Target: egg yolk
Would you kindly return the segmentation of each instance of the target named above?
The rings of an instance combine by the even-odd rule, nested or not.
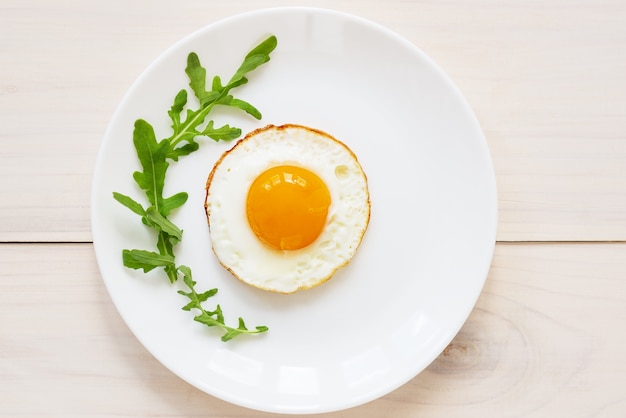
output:
[[[315,241],[324,228],[331,200],[329,191],[325,183],[314,173],[301,167],[286,165],[273,167],[260,174],[252,184],[248,192],[246,205],[247,217],[252,230],[259,239],[269,246],[277,250],[295,250],[303,248]]]

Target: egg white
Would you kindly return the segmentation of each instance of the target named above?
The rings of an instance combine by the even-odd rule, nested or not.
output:
[[[370,211],[370,201],[366,176],[356,157],[349,148],[326,133],[299,125],[268,126],[249,134],[223,155],[216,164],[207,181],[207,192],[205,204],[213,250],[221,264],[239,279],[257,288],[283,293],[292,293],[298,290],[310,288],[327,281],[337,269],[349,263],[358,248],[369,223]],[[320,235],[313,243],[299,250],[279,251],[266,246],[256,237],[248,223],[246,212],[246,201],[249,188],[258,175],[269,168],[278,165],[297,165],[312,171],[322,179],[330,192],[331,200],[326,223]]]

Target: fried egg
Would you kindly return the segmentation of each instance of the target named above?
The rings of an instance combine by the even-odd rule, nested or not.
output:
[[[290,124],[279,126],[270,125],[254,131],[247,135],[221,157],[209,175],[206,185],[205,207],[213,250],[220,263],[238,279],[257,288],[282,293],[292,293],[298,290],[312,288],[330,279],[337,269],[349,263],[360,244],[369,222],[370,214],[370,199],[366,176],[355,155],[346,145],[324,132],[303,126]]]

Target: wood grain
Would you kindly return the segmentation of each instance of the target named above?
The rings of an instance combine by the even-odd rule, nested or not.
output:
[[[405,385],[385,397],[361,407],[319,416],[338,417],[481,417],[619,417],[626,411],[625,365],[622,359],[626,343],[621,325],[626,318],[626,244],[498,244],[491,271],[479,302],[459,334],[430,367]],[[0,256],[0,416],[67,416],[259,417],[272,416],[233,406],[200,392],[165,369],[135,339],[116,312],[102,283],[90,244],[2,244]]]
[[[399,33],[433,58],[460,88],[482,125],[493,159],[499,194],[498,243],[486,285],[472,314],[455,339],[425,371],[386,397],[357,408],[316,417],[516,417],[621,418],[626,416],[626,340],[623,330],[626,314],[626,2],[619,0],[507,0],[435,1],[321,0],[314,5],[360,15]],[[233,3],[213,0],[111,0],[104,2],[6,0],[0,1],[0,302],[0,416],[91,417],[274,417],[237,407],[200,392],[165,369],[139,343],[120,318],[105,289],[92,252],[89,212],[93,166],[107,125],[120,100],[141,72],[171,45],[192,32],[227,16],[266,7],[312,4],[304,0],[241,0]]]
[[[400,1],[348,0],[316,2],[316,6],[327,7],[363,16],[396,31],[430,55],[459,86],[482,124],[493,158],[499,190],[499,241],[610,241],[626,239],[626,81],[626,3],[619,1],[545,1]],[[0,171],[0,241],[90,241],[89,198],[94,161],[109,119],[129,86],[160,53],[191,32],[227,16],[264,7],[310,4],[304,1],[251,1],[226,2],[191,0],[185,2],[112,0],[107,2],[78,4],[69,0],[4,0],[0,5],[0,139],[3,149]]]

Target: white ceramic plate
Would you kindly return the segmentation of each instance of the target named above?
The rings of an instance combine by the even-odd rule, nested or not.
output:
[[[95,172],[92,205],[93,238],[101,273],[114,303],[125,322],[149,352],[174,373],[208,394],[245,407],[280,413],[316,413],[343,409],[371,401],[401,386],[429,365],[455,336],[472,309],[481,290],[490,265],[495,240],[497,205],[494,175],[485,139],[469,106],[440,68],[415,46],[385,28],[356,17],[331,11],[302,8],[279,8],[244,14],[212,24],[174,45],[143,73],[119,106],[106,133]],[[217,124],[229,123],[246,131],[269,124],[297,123],[324,130],[345,142],[357,155],[368,176],[372,203],[371,222],[362,244],[351,264],[322,286],[292,295],[271,294],[246,286],[221,268],[212,254],[203,206],[205,180],[217,158],[234,144],[201,140],[201,149],[170,167],[165,195],[187,190],[190,200],[172,217],[184,230],[184,238],[177,248],[177,261],[191,267],[200,290],[220,288],[213,302],[222,305],[228,323],[234,324],[241,315],[249,326],[268,325],[269,333],[221,343],[220,333],[192,321],[193,314],[180,309],[186,303],[160,270],[147,274],[122,267],[122,248],[154,249],[153,238],[138,217],[112,199],[114,190],[144,201],[131,176],[139,167],[132,143],[133,122],[140,117],[152,123],[159,138],[170,136],[168,110],[176,93],[187,86],[186,55],[195,50],[209,74],[230,78],[246,53],[269,34],[276,34],[279,43],[270,62],[249,75],[250,83],[232,92],[257,106],[264,115],[260,122],[233,111],[217,110],[214,115]]]

